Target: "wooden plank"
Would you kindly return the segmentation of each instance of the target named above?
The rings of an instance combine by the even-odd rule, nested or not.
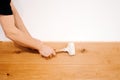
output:
[[[0,69],[0,76],[3,77],[5,78],[3,79],[14,80],[27,80],[25,79],[34,80],[46,80],[50,79],[57,80],[80,80],[78,79],[86,80],[90,80],[88,79],[93,80],[91,79],[96,80],[119,80],[120,78],[120,65],[50,65],[52,64],[43,65],[35,64],[37,65],[29,64],[23,64],[25,65],[17,64],[1,64],[0,66],[5,66],[1,68]]]
[[[77,54],[83,53],[81,52],[83,48],[84,49],[85,49],[84,53],[94,54],[92,53],[96,54],[97,52],[97,55],[106,54],[120,54],[119,51],[120,53],[120,42],[77,42],[75,43],[76,49]],[[4,53],[9,53],[17,51],[24,51],[22,52],[29,51],[27,49],[23,48],[22,49],[20,48],[15,47],[13,43],[7,42],[0,42],[0,52],[1,54],[3,50]],[[44,42],[47,44],[53,47],[54,48],[62,48],[66,47],[67,43],[68,42]]]
[[[24,64],[29,63],[34,64],[38,63],[36,64],[120,64],[119,57],[120,59],[120,49],[119,45],[120,43],[76,43],[76,55],[74,56],[70,56],[66,53],[61,53],[59,55],[58,53],[56,57],[49,60],[47,60],[41,57],[40,56],[37,52],[34,52],[28,49],[24,48],[21,49],[16,47],[11,43],[3,43],[3,46],[5,47],[0,48],[0,57],[1,55],[0,63],[6,63],[6,64],[8,63],[15,64],[19,63]],[[65,47],[66,45],[66,43],[46,43],[49,45],[53,47],[60,48]],[[84,51],[81,49],[85,49]]]
[[[22,53],[20,54],[0,54],[0,63],[9,64],[7,63],[16,64],[28,64],[26,63],[33,64],[69,64],[74,65],[79,64],[79,65],[83,64],[81,65],[86,64],[120,64],[120,55],[86,55],[88,54],[83,55],[79,54],[75,56],[70,56],[66,54],[63,53],[62,55],[62,53],[51,59],[45,59],[43,58],[38,54]]]

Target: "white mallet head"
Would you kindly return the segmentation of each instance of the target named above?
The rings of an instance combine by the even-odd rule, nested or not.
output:
[[[69,55],[75,55],[75,46],[73,42],[69,42],[66,48],[64,48],[64,51],[67,51]]]

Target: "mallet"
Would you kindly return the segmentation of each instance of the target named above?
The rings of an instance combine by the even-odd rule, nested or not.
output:
[[[62,49],[56,50],[58,49],[55,50],[57,54],[58,53],[63,52],[67,52],[68,54],[72,56],[73,55],[75,55],[75,46],[73,42],[69,42],[67,46],[68,47],[66,47]]]

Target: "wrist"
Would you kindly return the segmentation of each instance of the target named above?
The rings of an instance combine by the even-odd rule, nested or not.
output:
[[[41,41],[36,39],[37,43],[36,46],[37,44],[37,50],[39,50],[43,47],[44,43]]]

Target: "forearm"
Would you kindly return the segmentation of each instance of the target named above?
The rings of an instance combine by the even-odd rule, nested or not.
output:
[[[31,36],[27,30],[19,14],[14,6],[12,2],[11,1],[11,6],[13,13],[15,22],[15,26],[20,30],[24,32],[28,35]]]
[[[11,32],[13,33],[7,35],[9,39],[10,39],[16,43],[22,46],[31,48],[39,50],[41,48],[42,44],[42,42],[36,39],[32,38],[32,37],[25,34],[23,33],[25,32],[23,32],[18,29],[13,29],[15,30]]]

